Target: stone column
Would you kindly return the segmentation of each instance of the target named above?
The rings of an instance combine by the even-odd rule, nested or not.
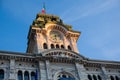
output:
[[[10,67],[9,76],[9,80],[16,80],[15,69],[15,60],[14,59],[10,59]]]
[[[31,72],[29,72],[29,80],[31,80]]]
[[[23,80],[24,80],[24,71],[22,71],[22,76]]]
[[[104,79],[102,80],[109,80],[105,67],[101,66],[102,74],[103,72],[103,77]]]
[[[78,75],[79,80],[88,80],[87,77],[86,71],[83,65],[78,63],[75,63],[76,70]]]

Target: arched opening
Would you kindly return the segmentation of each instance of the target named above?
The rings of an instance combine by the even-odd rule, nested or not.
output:
[[[55,48],[53,44],[51,44],[51,49]]]
[[[45,44],[44,42],[43,47],[44,49],[48,49],[46,42]]]
[[[64,72],[62,72],[57,75],[57,79],[55,80],[75,80],[75,79],[71,74]]]
[[[92,80],[92,76],[90,75],[88,75],[88,79],[91,80]]]
[[[23,80],[22,71],[18,71],[18,80]]]
[[[31,72],[31,80],[35,80],[35,72]]]
[[[102,80],[101,76],[99,74],[98,76],[98,80]]]
[[[72,50],[70,45],[68,45],[68,50]]]
[[[97,78],[94,74],[93,76],[93,79],[96,80],[97,80]]]
[[[59,48],[59,46],[60,45],[56,44],[56,48]]]
[[[24,80],[29,80],[29,75],[28,71],[25,71],[24,74]]]
[[[111,78],[109,79],[114,80],[114,77],[112,76],[109,77]]]
[[[64,45],[61,45],[61,48],[64,49]]]
[[[117,75],[116,77],[115,75],[115,79],[118,80],[120,80]]]
[[[66,75],[62,75],[63,78],[66,78]]]
[[[0,80],[4,79],[4,70],[2,69],[0,69]]]

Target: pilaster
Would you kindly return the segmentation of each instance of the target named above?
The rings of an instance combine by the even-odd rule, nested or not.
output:
[[[46,70],[47,80],[52,80],[52,78],[50,74],[50,64],[48,60],[45,61],[46,66]]]
[[[64,35],[63,39],[64,37],[63,43],[66,50],[67,48],[66,41],[66,37]]]
[[[48,48],[49,49],[51,49],[49,39],[49,34],[46,34],[46,40]]]
[[[108,77],[105,67],[102,66],[101,69],[103,74],[103,78],[105,79],[102,80],[109,80]]]
[[[36,33],[35,38],[35,43],[34,48],[36,53],[40,53],[42,50],[43,49],[39,46],[42,45],[38,42],[40,42],[39,39],[39,35],[40,34]]]
[[[76,42],[75,42],[74,38],[71,37],[70,40],[73,50],[74,51],[78,53],[79,53]]]
[[[10,67],[9,76],[9,80],[16,80],[15,69],[15,60],[14,59],[10,59]]]
[[[87,75],[85,71],[86,71],[83,65],[78,63],[75,63],[76,69],[79,79],[80,80],[88,80],[87,77]]]
[[[47,75],[46,74],[45,63],[40,61],[39,62],[38,75],[38,79],[41,80],[47,80]]]

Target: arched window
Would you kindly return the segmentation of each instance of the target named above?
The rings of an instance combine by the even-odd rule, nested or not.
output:
[[[92,80],[92,76],[90,75],[88,75],[88,79],[91,80]]]
[[[46,43],[44,43],[43,46],[44,49],[47,49],[48,48]]]
[[[60,45],[56,44],[56,48],[59,48],[59,46]]]
[[[35,72],[31,72],[31,80],[35,80]]]
[[[97,78],[94,74],[93,76],[93,79],[96,80],[97,80]]]
[[[18,80],[23,80],[22,71],[18,71]]]
[[[64,45],[61,45],[61,48],[64,49]]]
[[[66,75],[62,75],[63,78],[66,78]]]
[[[116,77],[115,75],[116,80],[120,80],[117,75]]]
[[[99,74],[98,76],[98,80],[102,80],[101,76]]]
[[[70,74],[66,72],[62,72],[57,75],[57,79],[55,80],[75,80],[75,78]]]
[[[70,45],[68,45],[68,50],[72,50]]]
[[[4,70],[0,69],[0,80],[4,79]]]
[[[25,71],[24,74],[24,80],[29,80],[29,75],[28,71]]]
[[[55,48],[53,44],[51,44],[51,49]]]
[[[109,79],[114,80],[114,77],[112,76],[109,77],[111,78]]]

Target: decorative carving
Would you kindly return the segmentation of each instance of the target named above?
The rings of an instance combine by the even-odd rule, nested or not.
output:
[[[55,31],[51,31],[49,35],[50,35],[50,40],[54,42],[55,43],[60,43],[62,40],[61,34],[59,32]]]

